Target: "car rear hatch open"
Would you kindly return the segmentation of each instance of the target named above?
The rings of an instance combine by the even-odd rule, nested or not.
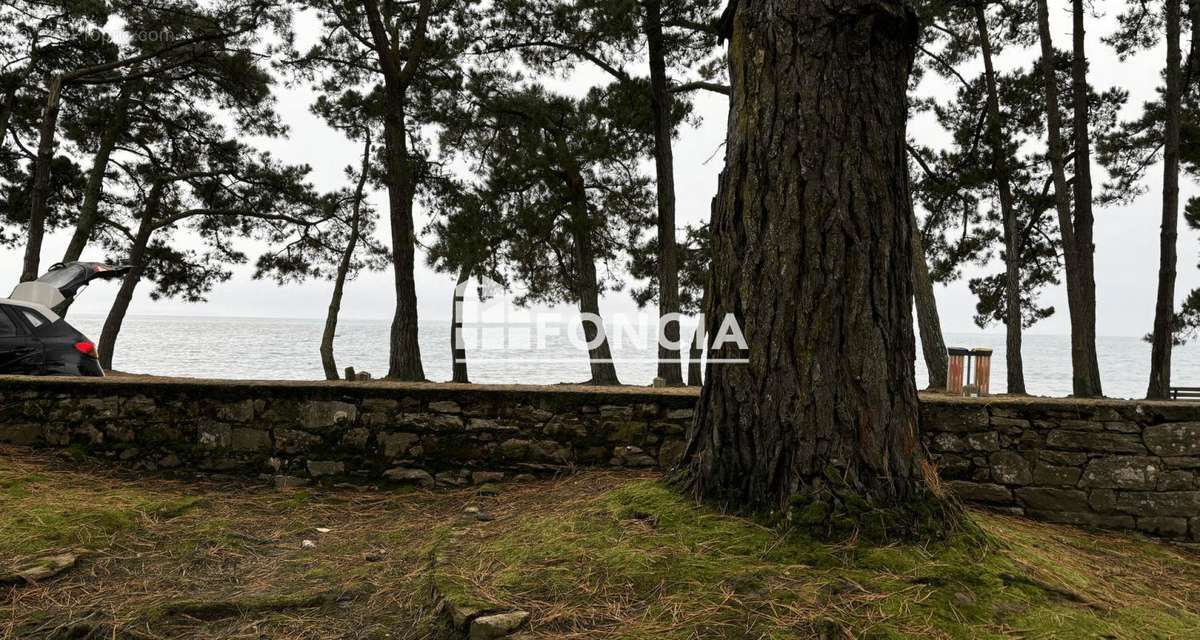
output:
[[[81,289],[93,280],[119,278],[129,271],[130,266],[116,266],[95,262],[69,262],[55,264],[43,275],[36,280],[18,284],[9,297],[13,300],[29,302],[42,305],[59,314],[64,313]]]

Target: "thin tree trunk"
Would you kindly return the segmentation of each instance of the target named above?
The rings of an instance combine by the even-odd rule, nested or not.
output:
[[[1169,395],[1174,316],[1179,204],[1179,190],[1181,87],[1180,25],[1181,21],[1180,0],[1166,0],[1166,74],[1164,146],[1164,165],[1159,272],[1152,340],[1151,367],[1147,399],[1167,399]]]
[[[1077,327],[1083,334],[1083,339],[1089,360],[1090,376],[1096,383],[1096,391],[1098,395],[1100,376],[1096,346],[1096,294],[1094,268],[1093,213],[1089,119],[1089,93],[1085,39],[1085,0],[1073,0],[1073,42],[1072,81],[1075,171],[1074,180],[1074,236],[1078,270],[1076,285],[1079,292],[1080,322],[1072,321],[1073,330]]]
[[[1087,323],[1095,321],[1085,316],[1081,306],[1084,294],[1080,285],[1078,255],[1072,218],[1071,192],[1066,176],[1065,152],[1062,137],[1062,118],[1059,108],[1059,96],[1054,52],[1047,0],[1038,0],[1038,23],[1041,52],[1040,68],[1042,73],[1044,102],[1047,126],[1047,145],[1055,194],[1055,206],[1059,224],[1066,277],[1068,305],[1071,322],[1071,347],[1073,392],[1076,397],[1096,397],[1102,395],[1101,382],[1093,368],[1095,343],[1093,338],[1089,343]]]
[[[40,255],[48,209],[51,172],[62,85],[62,75],[54,74],[47,81],[47,97],[39,130],[39,143],[35,162],[30,214],[27,230],[27,240],[21,277],[22,282],[33,280],[38,277],[40,268]]]
[[[155,183],[151,190],[128,257],[128,263],[132,268],[124,275],[120,287],[104,323],[102,330],[98,348],[101,366],[106,370],[112,370],[113,354],[119,333],[145,266],[146,250],[153,233],[164,187],[162,183]]]
[[[469,280],[474,267],[474,261],[467,261],[461,266],[454,291],[452,302],[451,335],[452,382],[459,383],[470,383],[465,348],[462,342],[462,320],[460,312],[464,298],[462,294],[464,286]]]
[[[588,209],[584,180],[577,169],[569,167],[567,183],[572,196],[570,226],[574,248],[576,267],[575,295],[582,315],[596,320],[600,319],[599,291],[591,233],[592,226]],[[582,324],[586,341],[590,345],[589,354],[591,377],[589,384],[600,385],[620,385],[602,322],[585,320]]]
[[[794,515],[790,522],[829,533],[850,533],[840,526],[858,506],[887,510],[887,535],[903,536],[945,519],[918,517],[910,505],[946,504],[932,497],[922,470],[923,450],[919,439],[912,308],[911,205],[905,155],[906,91],[918,30],[916,14],[900,0],[838,0],[779,4],[766,0],[741,0],[737,6],[729,54],[732,95],[723,183],[712,225],[713,281],[709,291],[710,327],[736,319],[748,342],[748,352],[727,341],[709,348],[713,359],[748,357],[748,364],[709,364],[682,471],[674,478],[697,497],[723,508]],[[864,536],[884,532],[866,516],[859,519]]]
[[[703,349],[700,342],[703,338],[703,322],[697,325],[689,348],[687,386],[692,386],[697,387],[702,385]]]
[[[654,125],[658,228],[658,268],[659,318],[675,317],[679,310],[678,255],[675,237],[675,189],[673,173],[673,152],[672,147],[673,129],[671,120],[672,98],[668,88],[661,17],[661,0],[644,0],[644,29],[647,40],[650,75],[651,108]],[[677,344],[681,335],[678,321],[667,323],[663,328],[658,349],[657,375],[671,386],[682,385],[680,350],[664,346],[663,342]]]
[[[948,356],[941,327],[932,280],[929,271],[921,233],[914,212],[911,231],[912,245],[912,264],[915,306],[917,315],[917,321],[930,389],[946,389],[947,380]]]
[[[1006,357],[1008,394],[1025,394],[1021,347],[1022,343],[1022,314],[1020,296],[1020,240],[1010,183],[1006,149],[1001,126],[997,84],[993,63],[989,32],[983,4],[975,4],[974,7],[985,71],[985,83],[987,99],[989,141],[1004,230],[1006,277]]]
[[[334,342],[344,288],[359,238],[361,221],[361,208],[369,167],[372,142],[369,130],[365,137],[363,156],[360,175],[355,189],[350,228],[350,232],[338,266],[319,350],[325,375],[327,380],[336,380],[340,378],[334,355]]]
[[[61,261],[66,262],[79,260],[99,219],[99,204],[102,197],[105,176],[111,155],[126,126],[126,113],[132,96],[132,85],[126,82],[121,87],[107,124],[102,134],[88,174],[83,200],[72,237]]]
[[[8,128],[15,105],[16,95],[19,84],[14,80],[5,90],[3,101],[0,105],[0,148],[3,148],[3,144],[7,134]]]

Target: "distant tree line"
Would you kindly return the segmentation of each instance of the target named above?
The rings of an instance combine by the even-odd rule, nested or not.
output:
[[[483,276],[526,292],[517,302],[568,303],[599,317],[601,296],[633,279],[632,296],[662,316],[713,309],[710,227],[677,225],[673,146],[696,120],[692,104],[698,91],[731,95],[723,35],[731,34],[738,4],[709,0],[490,0],[0,0],[0,244],[24,249],[21,280],[36,278],[51,262],[75,260],[90,252],[133,267],[122,282],[99,341],[103,364],[110,368],[125,314],[141,282],[153,296],[201,301],[240,264],[253,261],[256,276],[284,283],[320,278],[334,283],[320,353],[327,378],[339,377],[333,346],[343,292],[358,272],[391,268],[396,310],[390,331],[389,379],[423,380],[414,273],[418,256],[459,285]],[[1092,87],[1085,32],[1097,19],[1083,0],[1051,5],[1048,0],[925,0],[914,3],[921,26],[909,87],[908,116],[933,119],[951,142],[935,146],[910,138],[904,150],[916,212],[911,222],[913,296],[931,387],[945,386],[946,354],[933,287],[960,279],[967,267],[1002,267],[968,282],[977,299],[976,323],[1006,325],[1007,391],[1025,393],[1021,333],[1056,310],[1038,302],[1044,287],[1065,282],[1070,320],[1073,392],[1086,398],[1103,395],[1096,350],[1094,210],[1141,196],[1149,167],[1163,165],[1161,249],[1148,398],[1167,396],[1172,348],[1200,328],[1200,291],[1175,301],[1178,219],[1200,229],[1200,201],[1179,202],[1179,173],[1200,173],[1198,43],[1200,1],[1127,2],[1105,44],[1123,57],[1162,46],[1161,89],[1132,121],[1119,119],[1129,93]],[[288,135],[274,100],[284,83],[313,89],[312,112],[362,150],[341,188],[322,193],[312,185],[307,165],[290,164],[259,150],[252,141]],[[699,384],[701,349],[670,322],[663,336],[690,349],[659,348],[658,375],[668,384]],[[593,384],[619,384],[602,323],[586,322]],[[294,30],[299,16],[320,22],[316,43],[299,47]],[[470,381],[459,335],[451,331],[454,381]],[[1069,14],[1072,42],[1055,45],[1051,21],[1052,11]],[[550,89],[555,78],[583,76],[602,80],[570,93]],[[43,255],[47,231],[70,234],[63,256]],[[1038,56],[1028,68],[999,65],[999,58],[1027,49]],[[928,98],[918,88],[925,80],[954,88]],[[382,211],[368,203],[374,191],[387,191]],[[245,254],[245,239],[267,248],[255,257]],[[429,225],[417,229],[416,208],[429,211]],[[1108,180],[1093,184],[1097,164]]]

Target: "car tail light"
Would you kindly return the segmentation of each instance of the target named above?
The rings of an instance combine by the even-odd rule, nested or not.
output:
[[[94,344],[91,341],[85,340],[84,341],[76,342],[74,346],[79,352],[88,357],[94,358],[98,358],[98,353]]]

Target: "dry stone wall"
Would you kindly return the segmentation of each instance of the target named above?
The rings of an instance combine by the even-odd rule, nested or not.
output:
[[[1051,399],[1007,399],[969,400],[923,397],[922,421],[925,441],[945,483],[962,499],[1048,521],[1121,529],[1135,529],[1163,537],[1200,539],[1200,403]]]
[[[669,467],[682,452],[697,396],[695,389],[600,388],[428,384],[195,381],[124,378],[97,380],[0,377],[0,443],[69,448],[143,470],[181,469],[214,473],[262,475],[280,485],[347,482],[419,484],[424,486],[478,484],[567,471],[582,466],[636,468]],[[967,501],[1044,520],[1109,528],[1134,529],[1161,536],[1200,540],[1200,403],[991,398],[969,399],[922,395],[922,435],[946,485]]]
[[[643,390],[376,383],[313,383],[202,381],[28,379],[0,378],[0,442],[39,446],[69,447],[116,459],[138,470],[185,468],[211,472],[268,475],[281,485],[344,481],[413,483],[427,486],[493,482],[531,474],[550,474],[581,466],[657,467],[679,455],[696,397],[686,390],[648,395]]]

